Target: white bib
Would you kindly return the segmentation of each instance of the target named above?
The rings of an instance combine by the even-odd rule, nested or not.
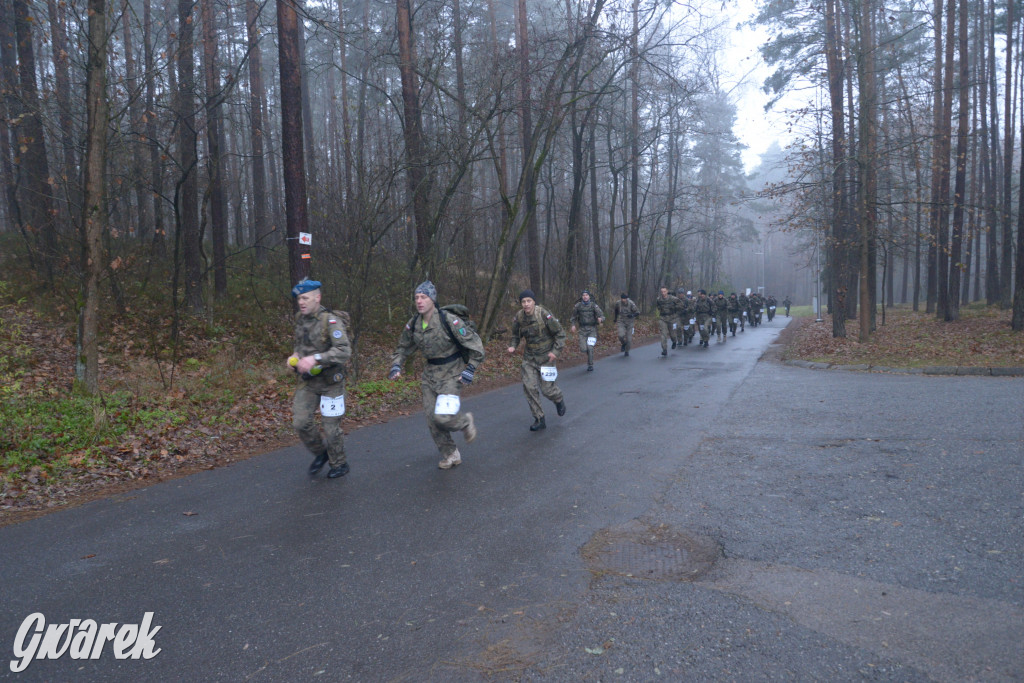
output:
[[[594,347],[596,344],[597,338],[594,336],[589,336],[586,341],[587,345],[587,346]]]
[[[547,381],[555,381],[557,377],[557,368],[554,366],[540,366],[540,373],[542,380]]]
[[[696,319],[691,317],[690,322],[691,325],[696,324]]]
[[[677,329],[677,323],[673,323],[672,325],[672,329]]]
[[[460,398],[458,395],[444,394],[439,394],[436,399],[435,406],[435,414],[440,415],[454,415],[458,413],[460,409]]]
[[[338,417],[344,415],[345,409],[344,394],[336,397],[321,396],[320,409],[322,416],[327,417]]]
[[[733,322],[734,324],[738,324],[739,323],[739,319],[737,318],[733,318]]]

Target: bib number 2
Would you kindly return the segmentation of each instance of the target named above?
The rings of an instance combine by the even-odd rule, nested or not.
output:
[[[322,416],[327,417],[338,417],[344,415],[345,411],[344,394],[336,397],[321,396],[320,409]]]

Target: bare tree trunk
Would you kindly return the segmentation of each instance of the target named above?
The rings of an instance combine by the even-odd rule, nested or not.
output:
[[[289,256],[289,276],[293,284],[305,279],[308,273],[308,258],[304,259],[299,242],[299,232],[308,232],[307,199],[304,161],[301,86],[301,54],[299,50],[298,19],[295,7],[291,0],[277,0],[277,14],[281,93],[281,141],[284,172],[287,247]]]
[[[419,87],[415,61],[415,50],[412,30],[410,0],[396,0],[396,13],[403,106],[403,128],[406,151],[408,192],[412,203],[416,240],[413,268],[423,268],[428,275],[432,269],[431,246],[428,231],[429,218],[428,213],[429,187],[423,143],[422,116],[419,99]]]
[[[874,298],[873,291],[875,284],[871,264],[873,245],[877,230],[877,169],[877,94],[874,51],[875,45],[874,6],[870,0],[861,0],[859,21],[860,25],[860,42],[858,56],[858,67],[860,112],[858,117],[859,139],[858,145],[860,177],[859,189],[860,257],[860,277],[859,342],[867,342],[870,337]]]
[[[1011,209],[1013,152],[1015,135],[1014,119],[1012,105],[1015,89],[1013,85],[1013,67],[1014,27],[1015,21],[1014,14],[1015,2],[1008,0],[1006,16],[1006,37],[1004,119],[1003,183],[1002,206],[1002,248],[1000,274],[1000,294],[999,303],[1002,308],[1009,308],[1011,304],[1012,287],[1013,243],[1012,213]]]
[[[261,260],[266,257],[261,244],[269,229],[265,163],[263,103],[265,99],[262,70],[262,51],[259,43],[258,26],[260,7],[255,0],[246,0],[247,39],[249,52],[248,66],[249,84],[249,106],[252,192],[253,242],[257,248],[256,255]]]
[[[145,240],[152,227],[150,212],[152,202],[146,189],[144,163],[147,144],[143,139],[142,125],[143,127],[142,94],[139,88],[134,44],[131,27],[132,12],[128,0],[122,0],[122,28],[124,48],[125,78],[128,92],[131,135],[131,144],[132,186],[136,200],[136,208],[137,226],[135,232],[138,239]],[[143,75],[147,81],[155,78],[155,74],[147,73]],[[52,3],[56,0],[47,0]]]
[[[533,129],[530,77],[530,60],[527,13],[525,0],[516,0],[516,41],[519,60],[519,100],[522,146],[522,163],[525,165],[521,190],[524,192],[528,263],[529,267],[530,285],[544,297],[544,284],[541,278],[541,258],[536,210],[536,179],[533,164],[535,143]]]
[[[178,87],[176,101],[178,134],[177,138],[180,169],[179,189],[177,197],[178,235],[182,245],[185,285],[185,302],[194,311],[201,311],[204,305],[203,296],[201,237],[199,229],[197,165],[197,141],[195,108],[193,0],[178,0],[178,42],[177,59]]]
[[[52,44],[51,55],[54,68],[54,89],[57,102],[61,144],[63,154],[62,163],[63,167],[61,175],[64,182],[69,218],[71,209],[76,202],[74,189],[78,184],[78,170],[76,164],[74,145],[74,129],[71,108],[71,84],[68,61],[68,43],[65,25],[66,21],[65,12],[66,5],[55,0],[47,0],[47,6]],[[129,80],[129,88],[134,92]],[[127,26],[127,16],[124,20]]]
[[[832,191],[833,195],[830,280],[832,325],[834,337],[846,337],[845,321],[847,316],[846,303],[846,290],[847,268],[845,223],[846,225],[845,132],[843,94],[843,66],[838,38],[835,0],[825,0],[826,20],[826,61],[829,84],[832,137]]]
[[[40,101],[36,81],[36,68],[32,37],[32,21],[28,8],[28,0],[13,0],[14,17],[21,99],[22,105],[15,129],[15,134],[24,150],[20,155],[20,175],[23,179],[22,196],[19,203],[23,210],[22,214],[24,229],[36,235],[46,272],[47,279],[52,285],[57,251],[57,238],[53,217],[52,189],[49,183],[50,174],[41,115]]]
[[[639,253],[640,249],[639,184],[639,70],[639,0],[632,0],[632,32],[630,38],[631,82],[630,129],[630,243],[628,293],[633,297],[639,297]]]
[[[968,123],[968,117],[970,104],[969,91],[970,85],[969,76],[967,0],[960,0],[959,33],[959,92],[958,133],[956,153],[956,175],[953,199],[953,213],[949,268],[947,306],[945,320],[950,321],[959,319],[961,274],[963,265],[961,261],[965,207]],[[955,13],[951,12],[950,17],[951,22],[955,17]],[[955,3],[951,0],[951,10]]]
[[[155,115],[156,101],[156,75],[154,65],[154,52],[152,32],[151,0],[143,0],[143,36],[146,89],[145,126],[149,158],[150,192],[151,209],[150,214],[153,218],[153,250],[156,257],[164,257],[166,250],[163,198],[163,168],[159,143],[157,137],[157,120]]]
[[[105,185],[108,106],[106,91],[106,55],[107,41],[105,0],[88,0],[88,59],[86,69],[86,103],[87,119],[83,219],[84,240],[83,265],[85,276],[83,297],[84,305],[81,317],[80,345],[84,363],[84,388],[90,394],[95,395],[99,393],[98,309],[100,277],[104,268],[101,237],[107,222],[107,211]]]
[[[17,185],[12,158],[11,136],[12,130],[7,123],[18,116],[19,106],[15,96],[17,80],[17,63],[15,49],[14,20],[9,0],[0,0],[0,181],[3,185],[4,207],[10,224],[4,228],[22,229],[17,193]],[[30,267],[35,268],[30,252]]]
[[[341,86],[341,104],[342,136],[344,160],[344,182],[346,207],[351,206],[353,191],[353,162],[351,125],[349,113],[348,76],[348,56],[343,5],[343,0],[337,0],[337,7],[339,19],[339,35]],[[349,209],[345,209],[347,215]]]
[[[202,0],[203,40],[203,54],[206,94],[205,104],[208,154],[207,164],[210,204],[211,233],[213,250],[214,294],[216,298],[221,299],[227,292],[226,261],[227,211],[223,181],[223,138],[221,116],[221,103],[223,99],[218,71],[218,53],[215,10],[212,0]]]

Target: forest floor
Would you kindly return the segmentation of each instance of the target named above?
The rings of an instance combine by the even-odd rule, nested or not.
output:
[[[170,369],[138,348],[146,332],[126,321],[110,332],[101,348],[101,401],[90,399],[72,392],[75,356],[73,330],[20,302],[0,306],[0,525],[18,522],[51,511],[205,469],[210,469],[297,443],[289,421],[294,380],[283,361],[287,348],[278,354],[238,353],[241,342],[220,343],[196,333],[186,355]],[[857,321],[848,321],[846,339],[832,338],[830,318],[815,324],[812,317],[797,317],[781,336],[781,358],[900,367],[930,365],[1024,366],[1024,336],[1010,331],[1008,311],[971,307],[955,323],[939,323],[933,316],[902,309],[889,310],[868,343],[857,343]],[[381,331],[377,337],[361,337],[361,378],[347,383],[345,431],[421,411],[418,368],[393,383],[383,379],[399,329]],[[507,341],[498,337],[487,345],[487,357],[467,395],[519,382],[519,357],[506,353]],[[656,320],[647,315],[637,323],[636,345],[656,340]],[[617,353],[612,325],[603,326],[598,357]],[[572,338],[560,364],[567,368],[585,361]],[[269,324],[286,344],[290,337],[287,322]]]

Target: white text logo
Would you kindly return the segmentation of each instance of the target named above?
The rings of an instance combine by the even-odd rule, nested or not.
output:
[[[72,619],[67,623],[46,625],[44,614],[37,612],[30,615],[23,621],[16,635],[13,653],[16,658],[9,663],[11,671],[17,673],[24,671],[34,659],[58,659],[67,654],[73,659],[99,659],[107,642],[111,642],[114,655],[116,659],[149,659],[157,655],[162,649],[156,648],[153,638],[162,626],[151,627],[153,612],[145,612],[141,625],[112,623],[98,624],[92,619]]]

